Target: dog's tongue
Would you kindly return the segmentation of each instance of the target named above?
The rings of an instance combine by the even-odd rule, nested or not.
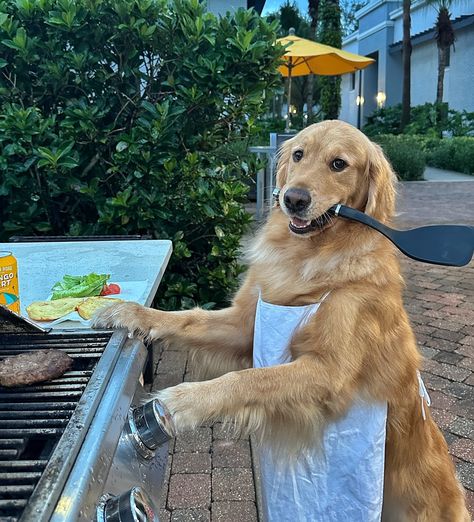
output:
[[[310,224],[311,222],[307,220],[303,220],[296,217],[290,218],[293,225],[299,228],[304,228]]]

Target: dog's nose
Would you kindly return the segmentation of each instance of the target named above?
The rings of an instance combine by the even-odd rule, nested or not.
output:
[[[311,196],[309,192],[304,189],[294,188],[290,188],[285,192],[284,199],[284,203],[287,209],[292,212],[299,212],[304,210],[310,205],[311,201]]]

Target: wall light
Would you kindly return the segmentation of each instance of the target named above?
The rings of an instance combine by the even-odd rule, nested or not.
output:
[[[357,96],[356,99],[356,105],[359,106],[363,105],[365,101],[365,100],[363,96]]]
[[[384,106],[386,100],[386,96],[385,92],[381,91],[379,91],[376,96],[376,99],[378,107],[381,108]]]

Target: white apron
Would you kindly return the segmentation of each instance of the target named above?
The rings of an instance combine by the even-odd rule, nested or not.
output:
[[[344,417],[328,425],[324,433],[323,451],[314,450],[300,455],[293,465],[279,464],[273,459],[269,448],[264,445],[257,449],[260,462],[263,510],[267,522],[378,522],[381,518],[383,494],[385,443],[387,407],[385,403],[370,403],[357,401]],[[254,368],[283,364],[292,361],[288,346],[294,331],[316,313],[321,303],[304,306],[283,306],[266,303],[259,298],[256,311],[253,356]]]

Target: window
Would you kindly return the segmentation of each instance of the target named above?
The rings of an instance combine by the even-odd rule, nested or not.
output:
[[[445,63],[445,67],[449,67],[450,65],[450,55],[451,47],[447,47],[446,52]]]
[[[355,90],[356,80],[356,73],[354,72],[355,73],[351,73],[350,80],[350,90]]]

